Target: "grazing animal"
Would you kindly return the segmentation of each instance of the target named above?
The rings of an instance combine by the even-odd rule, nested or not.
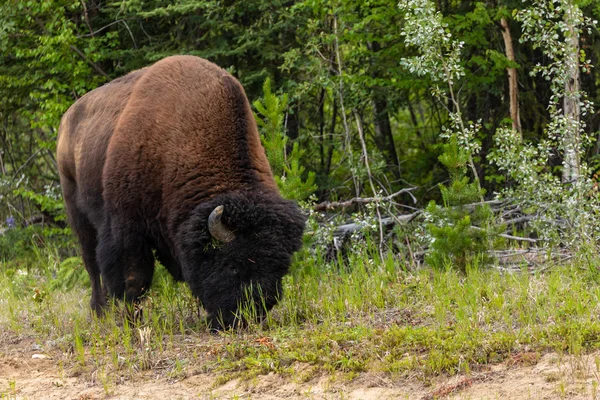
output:
[[[57,156],[60,178],[69,221],[81,244],[83,260],[92,283],[91,308],[100,316],[106,304],[106,292],[116,298],[134,301],[139,299],[151,285],[156,257],[176,279],[185,281],[207,311],[209,324],[214,328],[230,327],[239,321],[239,305],[254,302],[259,310],[267,310],[276,304],[281,288],[282,278],[288,271],[293,253],[301,247],[305,219],[295,203],[281,198],[263,149],[250,105],[241,84],[226,71],[206,60],[191,56],[173,56],[117,79],[88,93],[73,104],[62,118],[58,135]]]

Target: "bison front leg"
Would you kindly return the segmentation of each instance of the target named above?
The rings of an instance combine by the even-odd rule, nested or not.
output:
[[[118,299],[123,299],[128,302],[137,302],[150,287],[154,270],[154,259],[151,248],[144,236],[137,232],[125,231],[107,224],[101,230],[99,237],[97,251],[97,260],[102,274],[103,282],[110,295]]]

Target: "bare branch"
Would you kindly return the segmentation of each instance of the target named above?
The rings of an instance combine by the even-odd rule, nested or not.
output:
[[[89,29],[91,33],[91,36],[94,36],[93,30],[90,22],[89,17],[87,6],[85,0],[80,0],[84,10],[84,18]]]
[[[346,115],[343,93],[343,73],[342,68],[341,53],[339,48],[338,33],[337,16],[334,15],[333,21],[334,31],[334,41],[337,66],[337,71],[339,79],[339,86],[338,93],[340,101],[341,113],[343,123],[345,132],[345,147],[349,160],[350,166],[353,167],[354,165],[353,155],[351,143],[351,135]],[[354,171],[354,168],[350,168],[354,185],[356,196],[360,195],[359,191],[360,189],[358,179]]]
[[[512,240],[529,242],[532,243],[537,243],[545,240],[541,239],[536,239],[521,237],[505,234],[498,234],[498,236]],[[471,226],[472,229],[479,231],[483,231],[485,229],[475,226]]]
[[[125,21],[123,19],[119,19],[119,20],[114,21],[102,27],[95,31],[92,31],[90,33],[77,36],[77,38],[89,37],[92,36],[92,37],[110,27],[123,21]],[[90,29],[91,30],[91,26]]]
[[[25,163],[20,166],[14,173],[12,179],[12,181],[14,181],[22,169],[23,170],[33,159],[34,161],[35,157],[44,149],[39,149],[31,155],[25,162]]]
[[[376,193],[376,189],[373,181],[373,177],[370,165],[368,156],[368,152],[361,121],[360,120],[357,112],[354,109],[354,114],[361,144],[362,148],[364,161],[367,171],[370,185],[373,193]],[[380,208],[380,201],[378,197],[374,197],[374,201],[376,205],[376,211],[378,219],[379,225],[379,234],[380,238],[379,245],[380,254],[382,261],[384,258],[383,253],[383,249],[384,237],[382,220]]]
[[[384,202],[389,201],[398,196],[405,193],[411,193],[409,192],[418,188],[416,187],[409,188],[405,188],[390,195],[383,197],[370,197],[366,198],[356,197],[346,201],[336,202],[323,202],[316,205],[312,208],[316,211],[330,211],[341,208],[346,208],[351,206],[355,204],[365,204],[373,202]]]
[[[402,215],[391,217],[386,217],[381,219],[381,225],[386,227],[396,224],[394,223],[402,224],[406,224],[412,221],[416,217],[422,213],[420,210],[411,214]],[[355,223],[351,223],[338,226],[334,232],[334,236],[342,236],[348,233],[352,233],[363,228],[367,225],[365,222],[357,222]]]
[[[106,78],[110,79],[109,75],[103,71],[100,67],[91,60],[80,50],[75,46],[73,45],[69,45],[70,49],[74,51],[76,53],[85,61],[98,73]]]

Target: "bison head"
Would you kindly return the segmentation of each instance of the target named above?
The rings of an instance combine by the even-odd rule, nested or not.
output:
[[[197,207],[190,218],[183,224],[180,237],[180,257],[183,276],[195,296],[199,298],[207,312],[210,326],[216,329],[232,326],[243,320],[240,314],[240,307],[250,306],[260,316],[273,307],[281,294],[281,280],[288,271],[293,253],[301,247],[305,218],[294,203],[278,197],[246,193],[221,195]]]

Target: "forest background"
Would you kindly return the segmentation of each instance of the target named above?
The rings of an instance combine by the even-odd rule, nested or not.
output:
[[[54,154],[60,117],[77,98],[108,81],[173,54],[191,54],[207,58],[239,78],[256,110],[265,146],[284,195],[303,201],[310,210],[345,211],[379,236],[382,249],[391,224],[403,222],[398,216],[419,217],[421,222],[409,239],[395,239],[395,249],[405,253],[430,253],[430,263],[441,264],[449,257],[464,267],[466,255],[486,249],[507,247],[496,239],[539,244],[596,246],[597,178],[600,171],[599,115],[592,105],[598,102],[598,63],[600,44],[596,21],[600,16],[600,5],[594,1],[388,1],[384,0],[230,1],[141,1],[3,0],[0,5],[0,105],[0,218],[6,228],[31,227],[43,221],[43,234],[35,234],[36,240],[69,241]],[[31,232],[18,228],[1,240],[0,257],[9,259],[31,244]],[[314,214],[316,219],[338,226],[347,219],[332,220],[331,214]],[[333,227],[326,235],[340,234]]]
[[[600,4],[597,0],[294,0],[119,0],[0,0],[0,398],[32,397],[91,398],[123,393],[130,384],[138,391],[148,382],[156,398],[179,384],[204,378],[208,393],[238,378],[277,398],[308,398],[314,386],[347,399],[348,385],[364,389],[390,389],[389,398],[437,398],[482,387],[472,398],[565,398],[575,393],[596,399],[600,385],[600,271],[598,240],[600,236],[600,114],[593,106],[599,104]],[[303,246],[284,280],[284,296],[265,320],[241,330],[212,335],[202,317],[202,309],[184,284],[174,282],[164,268],[157,268],[148,296],[142,302],[144,319],[130,325],[118,302],[102,320],[90,317],[89,282],[65,215],[55,160],[56,137],[61,116],[79,97],[107,82],[172,54],[191,54],[207,58],[239,78],[252,104],[269,161],[283,196],[297,200],[309,217]],[[182,397],[200,389],[192,384]]]

